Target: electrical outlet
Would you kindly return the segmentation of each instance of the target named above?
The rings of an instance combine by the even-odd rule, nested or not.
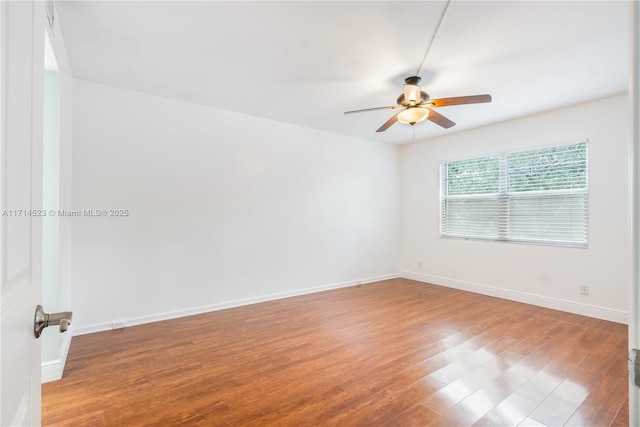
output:
[[[580,288],[580,294],[584,296],[589,296],[590,294],[590,287],[587,285],[581,285]]]

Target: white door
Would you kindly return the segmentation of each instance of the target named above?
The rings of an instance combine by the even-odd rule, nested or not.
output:
[[[0,113],[0,225],[0,365],[0,426],[40,425],[40,342],[35,339],[33,329],[35,308],[40,303],[41,289],[41,237],[42,221],[38,210],[42,203],[42,103],[43,89],[44,3],[27,1],[0,2],[0,44],[1,48],[0,85],[1,100]]]
[[[629,350],[640,349],[640,1],[630,1],[631,14],[630,27],[630,69],[629,92],[631,108],[631,132],[630,151],[632,155],[631,197],[632,203],[632,255],[633,275],[629,321]],[[630,426],[640,425],[640,389],[631,382],[629,391],[630,417]]]

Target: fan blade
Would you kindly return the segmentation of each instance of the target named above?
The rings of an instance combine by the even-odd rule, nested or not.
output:
[[[364,112],[373,111],[394,109],[405,108],[405,107],[395,105],[397,106],[392,106],[378,107],[363,109],[344,112],[344,114],[348,114]]]
[[[429,109],[429,114],[427,118],[429,120],[433,122],[446,129],[447,129],[455,125],[455,122],[454,122],[442,115],[438,113],[434,110],[433,109]]]
[[[381,127],[376,130],[376,132],[383,132],[398,121],[397,115],[401,113],[397,113],[384,123]]]
[[[429,101],[424,104],[430,104],[434,107],[440,107],[453,105],[457,105],[470,104],[492,102],[492,97],[487,94],[483,94],[485,95],[466,96],[435,99]]]

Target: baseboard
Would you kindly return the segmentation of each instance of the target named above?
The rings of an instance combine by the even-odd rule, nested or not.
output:
[[[620,310],[518,291],[493,286],[410,271],[402,271],[397,273],[330,284],[316,287],[308,288],[238,300],[145,316],[116,320],[120,327],[140,325],[155,322],[259,303],[274,300],[319,292],[401,277],[495,297],[587,316],[624,324],[628,324],[628,312]],[[73,328],[73,336],[112,330],[116,321],[112,321]],[[64,362],[57,361],[59,366],[52,363],[46,367],[47,376],[53,375],[54,369],[59,369],[59,375],[57,379],[61,378],[71,338],[70,333],[60,359]],[[43,364],[43,383],[45,376],[45,364]]]
[[[63,370],[61,361],[58,359],[53,361],[43,362],[41,366],[41,383],[45,383],[58,380],[62,378],[62,374]]]
[[[60,380],[62,378],[71,342],[72,336],[71,330],[68,331],[62,335],[61,339],[59,355],[59,359],[41,363],[41,383],[43,383]]]
[[[279,299],[336,289],[401,277],[397,272],[392,274],[384,275],[336,283],[309,288],[295,290],[279,293],[265,295],[257,297],[231,301],[222,303],[163,313],[127,319],[118,319],[117,321],[100,323],[85,326],[75,327],[73,331],[73,336],[105,331],[113,330],[116,323],[121,327],[132,326],[183,317],[231,308],[254,304]]]
[[[400,277],[447,287],[481,294],[524,303],[567,312],[624,324],[628,324],[628,312],[620,310],[561,299],[518,291],[477,283],[458,280],[444,277],[409,271],[400,271]]]

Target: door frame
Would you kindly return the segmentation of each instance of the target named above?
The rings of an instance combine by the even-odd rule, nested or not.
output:
[[[58,67],[60,104],[59,115],[59,168],[60,172],[59,181],[59,209],[72,209],[71,182],[72,158],[71,154],[72,146],[72,117],[73,79],[69,64],[68,57],[54,4],[47,0],[46,5],[44,23],[46,33]],[[72,218],[66,217],[58,217],[58,231],[59,235],[58,254],[58,286],[53,292],[56,296],[56,302],[43,304],[46,312],[59,311],[72,311],[71,300],[71,268],[70,264],[71,248],[71,232]],[[74,326],[73,322],[66,333],[61,334],[54,328],[46,328],[45,334],[58,336],[57,343],[49,341],[48,345],[57,344],[58,356],[42,362],[42,373],[43,381],[53,381],[61,378],[63,373],[72,338]],[[48,20],[51,13],[53,18]],[[50,356],[52,351],[50,347]]]

